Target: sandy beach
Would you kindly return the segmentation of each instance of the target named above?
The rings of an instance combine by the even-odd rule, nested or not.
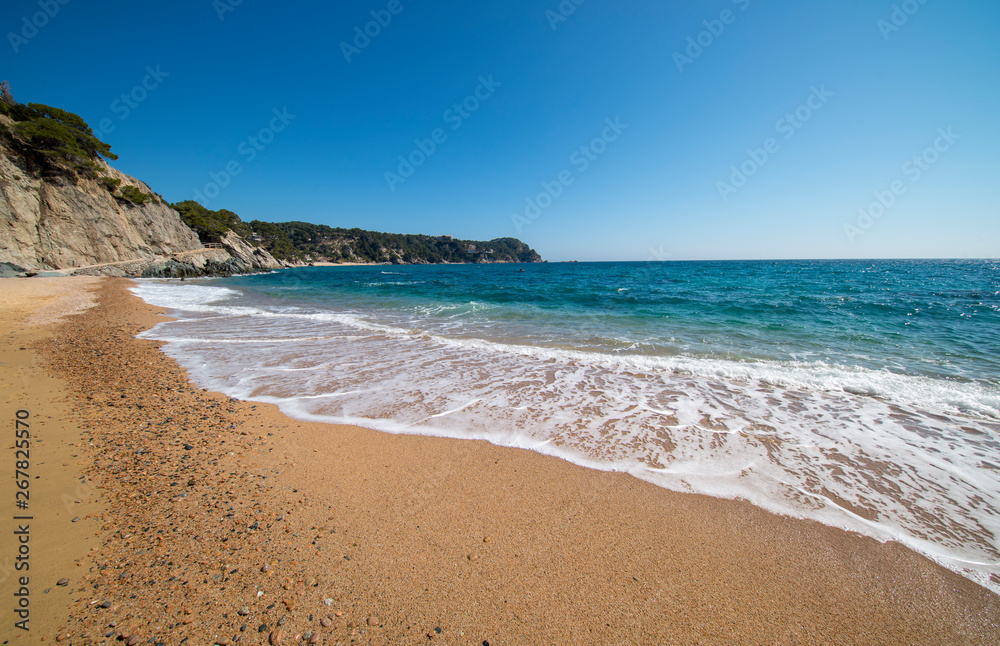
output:
[[[273,406],[243,402],[197,388],[156,343],[133,338],[161,319],[162,313],[129,294],[127,280],[62,278],[0,280],[2,397],[8,437],[3,465],[4,531],[0,539],[0,591],[6,601],[0,636],[2,644],[422,644],[505,645],[572,644],[1000,644],[1000,597],[898,545],[886,544],[814,523],[775,516],[746,503],[670,492],[624,474],[596,472],[542,455],[481,442],[390,435],[355,427],[302,423],[284,416]],[[19,410],[31,413],[30,509],[16,509],[14,426]],[[30,583],[22,587],[14,565],[20,550],[15,515],[30,515]],[[19,630],[14,610],[21,587],[28,589],[31,631]]]

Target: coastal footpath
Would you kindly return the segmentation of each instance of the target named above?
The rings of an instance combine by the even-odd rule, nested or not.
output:
[[[1000,597],[896,544],[886,544],[811,522],[776,516],[745,503],[670,492],[623,474],[592,471],[554,458],[480,442],[385,434],[357,427],[304,423],[289,419],[269,405],[242,402],[198,388],[156,344],[134,336],[164,318],[130,293],[128,280],[109,278],[0,279],[3,416],[12,430],[19,419],[30,429],[30,508],[17,511],[13,439],[3,462],[1,491],[9,515],[28,515],[30,578],[24,585],[10,566],[0,576],[0,592],[6,600],[26,598],[27,620],[7,609],[0,624],[0,640],[14,644],[445,644],[995,644],[1000,642]],[[0,564],[15,563],[20,537],[7,530],[0,537]]]

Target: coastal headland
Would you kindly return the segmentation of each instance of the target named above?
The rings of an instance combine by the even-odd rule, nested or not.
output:
[[[124,278],[0,279],[3,415],[8,428],[3,467],[4,530],[0,539],[1,642],[13,644],[469,644],[1000,644],[1000,597],[908,550],[810,522],[776,516],[745,503],[670,492],[624,474],[592,471],[551,457],[481,442],[385,434],[363,428],[306,423],[285,417],[273,406],[240,401],[201,389],[153,342],[134,337],[162,319],[162,312],[133,297]],[[31,456],[18,466],[16,431],[27,427]],[[22,549],[22,525],[28,525],[28,571],[14,569]],[[27,508],[15,507],[21,480],[31,493]],[[14,610],[26,597],[27,631]]]

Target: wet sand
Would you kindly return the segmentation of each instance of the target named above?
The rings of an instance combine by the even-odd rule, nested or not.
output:
[[[196,388],[155,343],[133,337],[159,320],[158,311],[132,296],[121,278],[97,281],[99,305],[56,324],[26,326],[33,306],[55,303],[10,296],[25,284],[50,294],[57,284],[0,280],[5,333],[2,337],[4,419],[12,426],[16,410],[28,409],[37,428],[32,451],[32,606],[31,634],[12,628],[16,617],[6,609],[0,636],[11,643],[136,644],[401,644],[988,644],[1000,643],[1000,598],[897,544],[883,544],[814,523],[776,516],[742,502],[669,492],[622,474],[595,472],[549,457],[481,442],[387,435],[362,428],[297,422],[268,405],[240,402]],[[10,439],[2,470],[6,518],[14,517],[13,444]],[[0,565],[17,554],[12,532],[2,532]],[[13,599],[15,581],[0,569],[2,598]]]

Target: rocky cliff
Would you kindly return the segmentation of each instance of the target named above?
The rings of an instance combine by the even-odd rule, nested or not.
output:
[[[237,236],[224,240],[222,248],[205,250],[196,233],[182,222],[177,212],[154,194],[148,185],[111,167],[102,159],[96,159],[97,177],[90,178],[77,174],[47,173],[15,150],[8,141],[0,136],[0,261],[33,272],[49,270],[72,270],[90,274],[137,275],[195,275],[209,273],[238,273],[281,267],[280,263],[263,250],[249,246]],[[153,198],[143,204],[119,196],[128,187]],[[14,122],[0,114],[0,126],[10,127]]]

